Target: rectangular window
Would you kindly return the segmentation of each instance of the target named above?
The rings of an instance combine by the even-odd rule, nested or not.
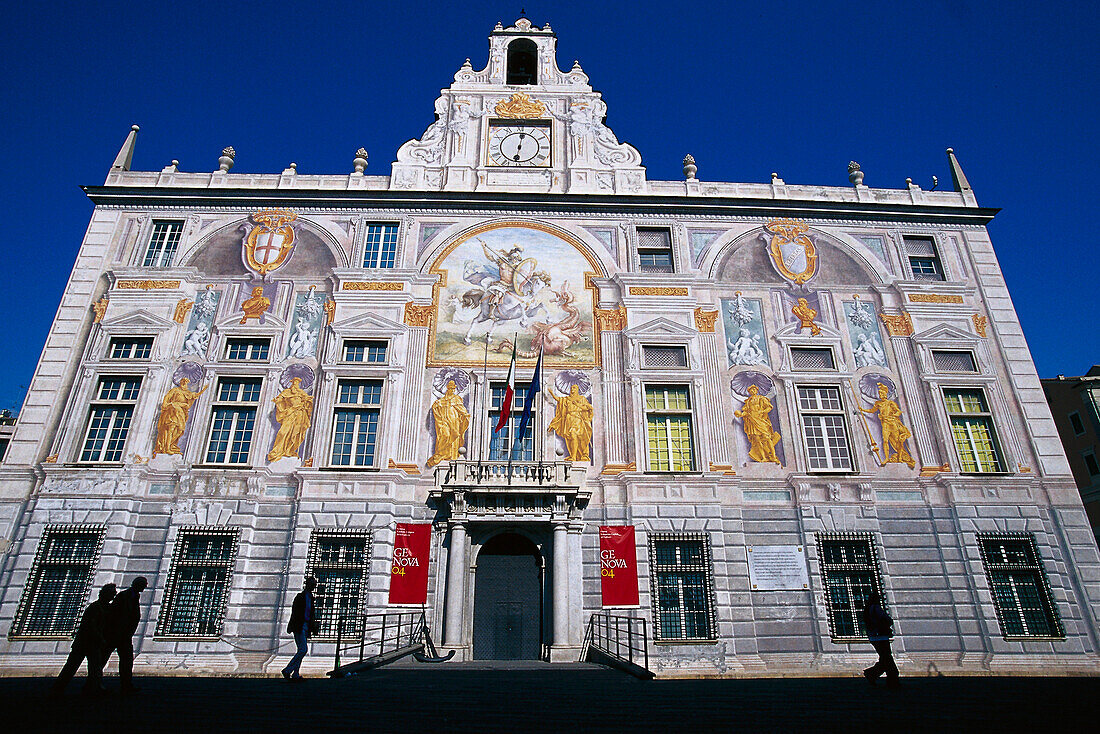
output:
[[[838,387],[798,387],[799,410],[803,426],[804,440],[810,469],[817,471],[849,471],[853,470],[840,391]]]
[[[101,377],[94,395],[80,458],[80,462],[122,462],[123,450],[129,430],[141,382],[141,377]]]
[[[1086,450],[1082,451],[1082,456],[1086,469],[1091,477],[1095,477],[1100,476],[1100,466],[1097,461],[1094,451],[1091,448]],[[0,454],[0,458],[2,458],[2,454]]]
[[[383,340],[344,340],[343,345],[343,361],[348,362],[378,364],[385,364],[387,360],[387,353],[388,343]]]
[[[536,428],[534,416],[530,419],[525,436],[513,447],[513,443],[518,433],[523,406],[526,401],[529,383],[517,383],[509,419],[498,433],[493,431],[499,420],[506,387],[505,383],[494,383],[491,388],[490,410],[489,415],[490,435],[489,458],[494,461],[506,461],[510,458],[519,461],[534,461],[534,433]]]
[[[790,349],[792,369],[798,371],[820,371],[835,370],[835,363],[832,350],[828,348],[803,348],[793,347]]]
[[[831,636],[834,641],[866,639],[866,632],[862,613],[871,590],[882,594],[882,588],[873,536],[868,533],[847,533],[835,534],[817,533],[817,542]]]
[[[398,224],[368,224],[364,240],[365,245],[363,263],[363,268],[394,268],[396,260]]]
[[[206,456],[206,463],[219,464],[247,464],[251,445],[262,382],[260,378],[221,378],[218,384]]]
[[[182,234],[183,222],[177,221],[154,221],[153,229],[143,262],[143,267],[170,267]]]
[[[982,557],[998,618],[1005,639],[1032,637],[1051,638],[1064,638],[1065,634],[1052,598],[1047,578],[1036,550],[1033,535],[1020,533],[1006,534],[978,534]]]
[[[692,418],[690,394],[687,386],[660,385],[645,387],[645,404],[649,466],[650,471],[694,471],[692,431]]]
[[[0,437],[0,462],[6,457],[6,453],[8,448],[10,444],[10,437]]]
[[[172,559],[163,603],[156,631],[156,636],[219,637],[227,606],[230,582],[237,552],[238,532],[237,528],[187,528],[179,531]]]
[[[311,533],[306,573],[318,579],[318,589],[316,594],[317,618],[320,628],[318,637],[350,638],[359,634],[370,556],[371,536],[368,530],[343,530],[337,531],[315,530]]]
[[[655,586],[652,598],[656,640],[712,640],[717,637],[712,604],[712,572],[708,537],[703,533],[665,534],[651,534],[649,543],[651,568]]]
[[[977,369],[973,353],[968,351],[961,351],[933,350],[932,354],[935,372],[977,373]]]
[[[70,636],[77,626],[88,599],[106,528],[101,525],[47,525],[37,550],[11,630],[11,636]]]
[[[1078,412],[1076,411],[1069,413],[1069,419],[1075,435],[1078,436],[1084,435],[1085,431],[1084,425]]]
[[[226,359],[230,360],[251,361],[265,361],[269,358],[270,346],[270,339],[240,338],[229,338],[226,342]]]
[[[904,236],[903,238],[914,280],[944,281],[945,277],[939,256],[933,238],[918,236]]]
[[[674,264],[670,229],[662,227],[638,227],[637,232],[637,247],[640,270],[644,273],[674,273]]]
[[[945,404],[957,453],[964,473],[995,473],[1004,471],[1004,465],[1001,459],[991,416],[982,389],[944,389]]]
[[[375,465],[377,438],[383,384],[383,380],[341,380],[338,385],[336,405],[334,411],[334,421],[331,466],[343,466],[370,467]]]
[[[686,348],[682,346],[643,346],[643,365],[647,368],[686,368],[688,364]]]
[[[111,339],[108,354],[110,359],[137,360],[150,359],[153,337],[116,337]]]

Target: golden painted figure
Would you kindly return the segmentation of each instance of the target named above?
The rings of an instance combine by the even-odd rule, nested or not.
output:
[[[905,447],[906,440],[911,436],[911,432],[903,424],[901,420],[901,410],[896,401],[890,400],[888,396],[889,392],[885,385],[878,383],[878,394],[879,398],[869,410],[859,405],[860,410],[869,414],[877,413],[882,432],[882,448],[884,456],[884,463],[905,463],[911,468],[915,467],[915,462]]]
[[[792,307],[792,314],[801,321],[799,329],[805,328],[809,328],[812,335],[817,335],[821,333],[821,329],[815,322],[818,312],[809,306],[806,298],[798,298],[796,305]]]
[[[448,381],[445,394],[433,403],[431,410],[434,419],[436,436],[436,451],[427,461],[427,466],[432,467],[445,460],[457,460],[460,456],[459,451],[464,444],[464,438],[470,422],[470,417],[461,397],[457,392],[455,381]]]
[[[188,391],[189,379],[185,377],[180,379],[179,384],[168,391],[163,399],[161,412],[157,425],[157,434],[152,456],[154,457],[159,454],[178,455],[182,453],[178,443],[183,433],[191,406],[208,387],[207,385],[197,392]]]
[[[291,385],[282,391],[275,399],[275,416],[280,425],[272,449],[267,456],[268,462],[287,457],[296,457],[310,425],[314,398],[300,388],[301,378],[296,377],[291,380]]]
[[[767,397],[758,394],[759,390],[756,385],[750,385],[747,390],[749,395],[740,410],[735,411],[734,415],[742,419],[743,429],[750,443],[749,456],[756,462],[781,464],[774,449],[781,438],[780,434],[774,431],[770,416],[773,406]]]
[[[251,297],[244,301],[242,304],[243,315],[239,324],[245,324],[249,318],[260,319],[263,314],[267,311],[270,305],[270,299],[264,296],[262,286],[253,287]]]
[[[550,388],[546,393],[557,402],[555,415],[546,432],[555,432],[565,440],[569,461],[591,461],[589,453],[592,436],[593,406],[581,393],[578,386],[573,384],[568,395],[557,397]]]

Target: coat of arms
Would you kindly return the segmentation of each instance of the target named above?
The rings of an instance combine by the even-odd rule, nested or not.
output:
[[[775,220],[764,225],[764,230],[772,236],[763,235],[767,242],[768,251],[774,266],[781,276],[797,285],[803,285],[813,277],[816,271],[816,249],[810,238],[806,233],[809,229],[807,225],[791,220]]]
[[[288,224],[297,218],[297,214],[289,211],[272,209],[256,211],[251,217],[256,226],[248,234],[244,244],[246,265],[252,270],[262,276],[281,267],[288,259],[294,246],[295,239],[294,231]]]

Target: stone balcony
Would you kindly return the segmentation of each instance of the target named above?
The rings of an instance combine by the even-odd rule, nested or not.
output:
[[[442,506],[446,505],[452,520],[501,520],[564,521],[579,518],[592,494],[584,488],[587,467],[569,462],[527,462],[473,461],[460,460],[443,463],[435,469],[435,486],[429,495]]]

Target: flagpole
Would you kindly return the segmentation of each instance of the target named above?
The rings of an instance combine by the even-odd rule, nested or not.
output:
[[[510,413],[504,428],[507,428],[510,438],[508,445],[507,464],[507,470],[508,484],[511,484],[512,475],[511,471],[512,457],[512,450],[514,447],[515,439],[510,424],[512,420]],[[514,333],[513,342],[513,354],[512,363],[515,364],[515,357],[518,346],[518,331]],[[509,406],[510,410],[514,407],[515,398],[513,392],[512,405]]]
[[[491,391],[488,380],[487,373],[487,369],[489,345],[489,331],[487,330],[485,337],[483,375],[483,388],[482,403],[483,407],[479,421],[487,419],[488,415],[487,404]],[[481,476],[484,454],[488,446],[488,441],[485,445],[479,446],[478,457],[478,471],[479,481]],[[491,434],[489,439],[491,442]]]
[[[543,435],[542,397],[539,393],[535,398],[535,402],[537,433],[536,444],[538,451],[536,458],[539,464],[543,463],[545,456],[544,436]],[[543,378],[543,348],[540,344],[539,373],[539,390],[540,394],[545,388]]]

